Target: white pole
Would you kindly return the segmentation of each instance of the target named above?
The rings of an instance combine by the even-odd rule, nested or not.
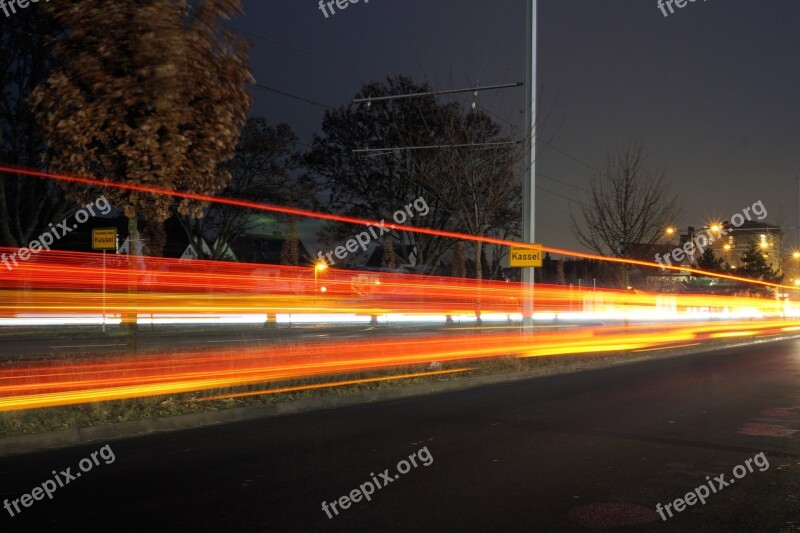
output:
[[[526,28],[525,99],[525,115],[524,126],[529,134],[529,145],[525,155],[525,175],[523,181],[523,232],[522,239],[524,243],[535,243],[535,190],[536,108],[537,10],[537,0],[526,0]],[[522,267],[523,333],[533,333],[534,293],[534,268]]]
[[[106,331],[106,252],[104,249],[103,252],[103,307],[102,330],[104,334]]]

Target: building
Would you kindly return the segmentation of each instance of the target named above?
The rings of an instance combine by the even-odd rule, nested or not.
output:
[[[718,237],[711,247],[717,257],[721,258],[734,269],[741,268],[741,259],[743,255],[749,248],[753,242],[761,249],[765,259],[780,276],[784,272],[784,235],[782,229],[778,226],[764,222],[752,221],[746,221],[739,227],[734,227],[728,222],[720,223],[721,231],[717,232]]]

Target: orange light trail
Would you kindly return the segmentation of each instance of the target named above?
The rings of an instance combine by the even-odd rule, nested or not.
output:
[[[52,173],[16,166],[0,165],[0,172],[54,180],[65,182],[112,188],[204,202],[230,205],[247,208],[359,225],[380,226],[382,222],[366,219],[332,214],[230,198],[178,191],[155,187],[107,181],[93,178]],[[607,262],[679,271],[775,288],[796,289],[796,287],[681,266],[661,265],[653,262],[624,258],[610,257],[549,247],[542,247],[543,251],[579,258],[598,260]],[[532,244],[494,238],[399,224],[389,224],[388,227],[394,230],[506,246],[512,246],[524,248],[533,248]]]
[[[343,386],[373,383],[421,377],[428,377],[433,376],[467,372],[473,370],[472,368],[460,368],[456,369],[387,376],[383,377],[341,381],[319,384],[298,386],[247,392],[207,397],[198,399],[198,401],[208,401],[273,394],[338,387]]]
[[[448,335],[393,339],[344,341],[325,341],[246,348],[228,352],[189,351],[141,356],[107,357],[101,363],[53,361],[38,365],[25,364],[7,365],[0,373],[0,411],[28,409],[189,392],[389,369],[438,362],[472,361],[507,356],[526,357],[627,351],[715,338],[740,332],[762,336],[779,334],[783,328],[795,325],[795,321],[773,320],[755,324],[751,321],[724,324],[655,326],[651,324],[629,326],[584,328],[576,331],[540,331],[533,338],[514,333],[483,333],[476,335]]]
[[[345,379],[349,374],[393,370],[436,362],[457,364],[502,357],[527,357],[652,351],[691,346],[706,340],[779,335],[798,331],[799,303],[771,298],[691,294],[665,294],[538,284],[534,302],[539,327],[534,335],[522,335],[512,322],[522,315],[523,286],[519,283],[333,269],[315,273],[313,265],[307,267],[118,256],[109,256],[104,268],[101,255],[77,252],[43,251],[7,272],[0,264],[0,324],[39,317],[61,319],[102,315],[119,321],[200,320],[246,315],[266,322],[280,316],[319,324],[337,318],[434,321],[446,317],[508,319],[506,328],[445,329],[426,335],[382,331],[382,336],[297,343],[288,338],[260,339],[267,343],[232,349],[187,348],[168,352],[120,356],[108,354],[73,360],[56,359],[37,364],[8,362],[0,369],[0,412],[270,384],[278,386],[270,391],[290,391],[376,381],[384,378]],[[377,225],[375,221],[250,202],[0,166],[0,171],[238,206],[362,225]],[[517,242],[394,224],[396,230],[503,245],[527,246]],[[545,248],[552,253],[658,268],[655,263]],[[796,289],[788,286],[681,267],[671,269],[773,287]],[[325,384],[296,385],[289,382],[325,378]],[[217,397],[251,393],[223,392]],[[413,371],[405,376],[435,375]],[[0,253],[14,253],[14,249],[0,248]]]

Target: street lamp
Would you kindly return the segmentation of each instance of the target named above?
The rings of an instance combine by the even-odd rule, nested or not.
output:
[[[327,263],[323,262],[317,262],[314,266],[314,294],[317,295],[317,283],[318,273],[322,272],[328,269]]]
[[[720,235],[719,235],[722,228],[721,223],[716,222],[712,222],[707,225],[708,229],[716,235],[716,238],[719,238]]]

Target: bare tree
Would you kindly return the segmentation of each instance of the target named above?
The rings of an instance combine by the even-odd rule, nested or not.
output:
[[[410,218],[405,224],[445,230],[456,230],[451,214],[442,209],[417,178],[431,169],[432,161],[417,151],[404,148],[435,144],[439,103],[432,96],[378,102],[370,106],[352,104],[326,112],[322,126],[323,134],[314,138],[305,162],[310,174],[318,183],[318,193],[329,209],[341,214],[380,220],[420,197],[424,197],[430,209],[426,216]],[[408,263],[413,254],[418,264],[436,265],[452,244],[452,239],[393,231],[391,237],[398,246],[399,262]],[[395,76],[384,81],[364,84],[357,97],[375,97],[428,91],[430,86],[414,83],[410,78]],[[353,226],[334,223],[325,225],[323,240],[333,242],[353,233]],[[380,149],[374,152],[353,152],[361,149]]]
[[[679,211],[676,195],[671,195],[662,170],[649,170],[640,142],[626,147],[618,147],[608,156],[606,164],[592,179],[589,198],[581,204],[582,223],[571,213],[574,234],[580,243],[601,255],[629,259],[635,251],[636,255],[646,254],[664,236],[664,229],[677,219]]]
[[[455,243],[451,257],[451,274],[452,276],[461,278],[466,277],[466,262],[464,246],[463,242],[459,241]]]
[[[440,108],[438,120],[442,147],[436,150],[435,165],[429,165],[429,171],[415,177],[436,199],[441,207],[449,212],[457,222],[458,227],[470,235],[485,236],[493,232],[506,233],[518,229],[521,193],[521,180],[514,170],[522,155],[521,151],[515,149],[514,144],[502,135],[501,128],[485,112],[472,110],[465,113],[459,103],[453,103]],[[473,242],[475,277],[480,280],[483,276],[483,243]]]
[[[296,147],[297,138],[288,125],[281,123],[274,127],[269,126],[263,117],[249,118],[241,131],[241,137],[234,156],[224,167],[232,176],[232,180],[217,196],[257,201],[290,206],[308,206],[313,193],[303,180],[294,178],[292,174],[299,162]],[[224,204],[210,204],[200,213],[177,214],[177,218],[190,240],[199,258],[223,260],[230,244],[238,237],[260,223],[258,219],[251,216],[252,210],[241,206]],[[208,251],[203,246],[204,240],[208,243]]]

